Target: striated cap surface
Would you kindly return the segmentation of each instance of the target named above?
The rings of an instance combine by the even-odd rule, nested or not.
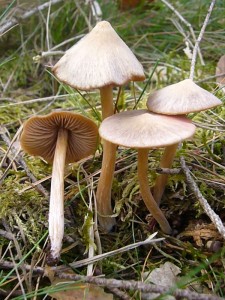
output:
[[[89,90],[106,86],[111,85],[121,86],[130,81],[141,81],[145,79],[144,71],[142,66],[128,46],[123,41],[112,27],[108,21],[100,21],[92,30],[92,31],[83,38],[65,53],[65,54],[55,65],[52,70],[59,80],[75,88],[82,90]]]
[[[150,111],[163,114],[172,115],[183,114],[187,114],[192,112],[196,112],[208,109],[223,104],[220,100],[212,94],[206,90],[200,87],[196,84],[190,79],[187,79],[175,84],[170,85],[166,87],[156,91],[148,97],[147,103],[147,107]]]
[[[115,144],[131,148],[153,148],[162,147],[176,143],[191,137],[195,131],[195,125],[192,124],[190,120],[183,116],[173,116],[161,115],[150,112],[147,110],[133,110],[131,111],[127,111],[116,114],[105,119],[102,123],[99,129],[99,133],[102,138]]]

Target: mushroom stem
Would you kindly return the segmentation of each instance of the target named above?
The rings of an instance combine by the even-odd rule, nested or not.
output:
[[[161,174],[157,177],[153,191],[153,196],[157,204],[160,205],[161,199],[165,189],[168,179],[169,174]],[[177,149],[179,144],[177,143],[166,147],[160,162],[160,167],[163,168],[171,168],[176,152]]]
[[[101,172],[97,189],[96,195],[98,214],[98,218],[100,226],[106,231],[109,232],[115,224],[115,217],[108,217],[113,214],[111,203],[111,191],[114,173],[115,167],[116,156],[116,152],[117,146],[109,142],[104,140],[103,143],[103,156]]]
[[[111,203],[111,192],[113,179],[114,175],[116,156],[116,152],[117,146],[107,141],[103,140],[103,155],[101,172],[97,189],[96,195],[98,214],[98,218],[100,226],[106,231],[109,232],[115,224],[115,217],[108,217],[113,214]],[[102,118],[104,119],[109,116],[113,115],[114,112],[113,107],[113,91],[112,86],[107,86],[100,89],[102,108]]]
[[[102,109],[102,118],[103,120],[108,117],[114,114],[113,103],[113,88],[110,84],[109,86],[102,87],[100,90],[101,101]]]
[[[67,149],[68,137],[68,131],[62,128],[58,132],[58,136],[55,151],[53,163],[52,176],[50,197],[49,220],[49,233],[51,245],[51,258],[55,261],[59,259],[62,245],[62,241],[64,233],[64,173],[66,153]]]
[[[149,187],[148,176],[148,154],[149,150],[144,148],[140,148],[142,149],[138,149],[138,176],[140,188],[140,191],[144,202],[148,209],[159,224],[162,230],[167,234],[171,234],[172,230],[167,220],[155,201],[153,197]]]

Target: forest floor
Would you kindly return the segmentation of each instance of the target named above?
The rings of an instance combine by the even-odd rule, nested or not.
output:
[[[171,295],[176,298],[201,299],[225,298],[225,250],[224,237],[209,217],[189,183],[181,167],[181,158],[185,160],[188,169],[202,196],[225,224],[225,120],[224,93],[215,76],[217,62],[225,52],[225,10],[224,1],[217,0],[201,42],[195,66],[194,82],[219,98],[223,104],[215,108],[187,115],[197,127],[194,137],[184,142],[177,152],[162,201],[161,207],[174,232],[169,236],[162,232],[144,205],[139,189],[137,173],[137,150],[119,147],[117,152],[116,167],[112,190],[112,201],[117,223],[113,231],[107,233],[98,228],[93,220],[95,216],[94,201],[101,168],[102,146],[97,149],[95,156],[67,166],[65,172],[65,230],[61,258],[57,267],[52,268],[46,265],[46,256],[49,250],[48,227],[49,196],[52,167],[41,158],[28,155],[21,150],[19,141],[23,123],[32,115],[44,115],[57,110],[70,111],[79,113],[91,119],[99,126],[101,122],[101,109],[99,91],[81,92],[57,81],[51,72],[51,68],[67,50],[86,34],[100,20],[107,20],[134,53],[145,69],[146,81],[128,84],[120,89],[114,88],[113,93],[119,111],[146,108],[146,100],[153,91],[189,77],[193,48],[209,8],[210,1],[169,1],[175,12],[163,1],[144,1],[133,7],[121,7],[121,1],[98,1],[102,14],[97,15],[93,8],[95,1],[70,0],[66,1],[55,0],[49,1],[0,1],[0,194],[0,299],[101,299],[149,299]],[[164,149],[149,150],[149,186],[153,188],[156,178],[160,174],[159,161]],[[88,261],[78,262],[90,256],[90,247],[100,257],[92,264]],[[84,275],[90,275],[90,268],[97,279],[94,283],[106,289],[82,283],[92,281]],[[94,229],[98,234],[93,238],[89,232]],[[84,296],[84,291],[87,287],[91,291]],[[154,242],[143,242],[150,237]]]

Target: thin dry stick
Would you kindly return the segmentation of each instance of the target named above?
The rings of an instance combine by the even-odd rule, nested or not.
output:
[[[15,18],[15,17],[8,21],[4,22],[2,26],[0,26],[0,36],[7,32],[7,31],[13,27],[17,26],[20,22],[28,18],[36,13],[45,9],[49,7],[49,3],[52,5],[56,4],[62,1],[63,0],[51,0],[50,2],[47,2],[36,7],[30,10],[25,12],[24,14],[19,17]]]
[[[209,217],[217,229],[224,239],[225,239],[225,228],[220,218],[212,209],[205,198],[204,198],[199,189],[197,185],[191,175],[190,171],[187,166],[184,158],[182,156],[180,159],[182,169],[186,177],[187,183],[197,199],[198,199],[203,208],[205,212]],[[217,0],[212,0],[209,9],[202,27],[197,40],[194,48],[190,71],[190,76],[189,78],[193,80],[197,54],[197,51],[200,43],[202,39],[211,14],[216,1]]]
[[[10,239],[9,240],[13,241],[14,245],[16,249],[18,258],[21,260],[22,260],[23,256],[22,257],[22,252],[19,244],[15,236],[11,231],[5,219],[2,220],[3,225],[8,233],[9,234],[4,236]],[[21,268],[24,278],[27,287],[29,290],[29,284],[26,272],[23,261],[21,264]],[[13,262],[14,266],[16,265]],[[10,247],[9,250],[10,252]]]
[[[216,0],[212,0],[205,19],[201,29],[198,37],[195,43],[195,46],[194,46],[192,58],[190,70],[190,74],[189,78],[193,80],[194,76],[195,66],[196,64],[197,54],[201,40],[202,40],[207,24],[208,25],[211,14],[215,4]]]
[[[202,206],[205,212],[211,220],[217,229],[224,239],[225,239],[225,228],[220,218],[212,209],[205,198],[204,198],[199,189],[197,185],[191,175],[190,170],[189,170],[183,157],[181,157],[180,160],[182,169],[186,177],[187,182],[190,189],[198,200]]]
[[[33,183],[37,182],[37,180],[36,178],[30,170],[23,159],[22,156],[18,155],[16,156],[18,157],[14,159],[23,167],[23,168],[27,175]],[[8,137],[5,132],[1,132],[1,134],[0,134],[3,140],[9,148],[10,146],[11,148],[11,152],[15,155],[17,151],[17,149],[15,149],[11,143],[10,139]],[[40,184],[39,184],[35,187],[37,187],[38,191],[42,193],[47,199],[49,195],[49,194],[44,187]]]
[[[9,248],[10,255],[13,263],[15,266],[15,270],[18,280],[19,284],[21,288],[22,294],[25,300],[26,299],[27,299],[24,287],[23,286],[23,280],[20,275],[15,261],[13,255],[12,250],[11,252],[11,248]]]
[[[118,249],[107,252],[100,255],[97,255],[90,259],[89,258],[80,260],[81,261],[76,261],[70,264],[71,267],[73,268],[77,268],[82,267],[88,264],[96,262],[101,260],[115,255],[121,253],[129,251],[132,249],[139,247],[143,245],[152,244],[156,242],[159,242],[164,240],[164,238],[153,239],[153,237],[158,233],[156,232],[146,239],[146,240],[138,242],[122,247]]]
[[[88,283],[97,284],[95,285],[111,288],[119,288],[132,291],[139,291],[148,293],[153,292],[151,293],[169,294],[174,296],[177,298],[186,298],[192,300],[224,300],[224,298],[208,294],[201,294],[193,292],[188,289],[184,289],[170,288],[158,285],[148,284],[144,283],[140,281],[129,280],[123,280],[109,279],[93,277],[63,273],[60,271],[56,271],[54,275],[62,279],[68,279],[76,281],[82,281]],[[5,261],[0,262],[1,268],[9,269],[13,269],[14,267],[13,263]],[[45,269],[41,267],[36,267],[32,269],[36,273],[42,275],[45,273]],[[27,272],[31,269],[31,265],[25,265]],[[57,270],[53,266],[52,271]],[[20,266],[17,267],[20,268]],[[46,273],[47,274],[48,270]]]
[[[113,293],[118,298],[122,300],[131,300],[131,298],[127,293],[122,291],[118,288],[107,287],[109,291]]]
[[[173,5],[171,5],[168,1],[164,0],[161,0],[165,5],[173,11],[176,15],[189,29],[195,43],[196,43],[196,37],[193,29],[191,24],[175,9]],[[199,47],[198,47],[197,51],[202,65],[205,65],[201,52]]]

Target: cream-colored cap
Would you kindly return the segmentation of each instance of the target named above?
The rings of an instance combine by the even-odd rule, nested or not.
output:
[[[93,29],[93,30],[66,52],[64,56],[60,59],[52,69],[56,77],[61,81],[75,88],[82,90],[89,90],[103,87],[109,85],[113,85],[120,86],[125,84],[130,81],[141,81],[145,79],[144,71],[142,66],[133,53],[118,35],[108,21],[100,21]]]
[[[187,114],[192,112],[196,112],[208,109],[223,104],[219,99],[209,92],[195,84],[191,79],[187,79],[175,84],[170,85],[166,87],[156,91],[148,97],[147,106],[150,111],[162,114],[172,115],[183,114]]]
[[[115,144],[131,148],[153,148],[162,147],[176,143],[191,137],[194,134],[196,126],[192,124],[190,120],[183,116],[173,116],[161,115],[150,112],[147,110],[134,110],[132,111],[127,111],[116,114],[105,119],[102,123],[99,129],[99,133],[102,138]]]
[[[59,129],[62,128],[68,130],[68,143],[66,157],[66,163],[75,162],[94,153],[97,147],[98,139],[98,127],[93,121],[81,115],[68,112],[54,112],[45,116],[35,116],[26,121],[24,125],[20,141],[23,150],[31,155],[44,157],[42,158],[51,163],[53,162],[58,133]]]

